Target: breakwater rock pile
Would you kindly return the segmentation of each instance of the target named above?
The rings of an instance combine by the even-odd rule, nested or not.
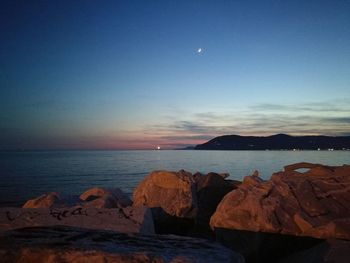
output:
[[[207,174],[196,173],[192,174],[183,170],[177,172],[165,171],[155,171],[146,176],[134,190],[132,200],[118,188],[91,188],[77,196],[63,197],[58,193],[48,193],[28,201],[20,208],[0,208],[0,255],[3,262],[207,262],[346,262],[350,256],[350,165],[336,166],[327,166],[319,164],[299,163],[284,167],[283,171],[274,173],[269,180],[262,180],[256,171],[241,182],[230,180],[228,174],[211,173]]]

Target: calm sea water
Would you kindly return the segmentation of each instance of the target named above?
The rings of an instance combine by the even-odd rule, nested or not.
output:
[[[251,174],[253,170],[258,170],[263,178],[268,179],[273,172],[282,170],[283,166],[293,163],[303,161],[333,165],[350,164],[350,151],[344,151],[229,151],[163,151],[71,151],[29,152],[0,152],[0,206],[15,206],[22,205],[27,199],[35,197],[46,192],[55,191],[68,195],[77,194],[93,186],[112,187],[118,187],[130,195],[140,181],[150,172],[154,170],[164,169],[177,171],[183,169],[193,172],[199,171],[205,173],[212,172],[229,172],[231,179],[241,179],[246,175]]]

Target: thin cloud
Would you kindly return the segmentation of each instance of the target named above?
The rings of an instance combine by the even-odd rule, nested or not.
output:
[[[249,109],[252,110],[256,110],[266,112],[266,111],[289,112],[298,112],[302,111],[312,113],[324,112],[345,113],[350,113],[350,101],[344,99],[342,100],[337,100],[330,102],[314,102],[298,104],[294,105],[282,104],[272,104],[264,103],[250,106]]]
[[[323,118],[323,120],[329,122],[333,123],[346,124],[350,124],[350,117],[335,117],[331,118]]]
[[[263,104],[254,105],[244,109],[240,109],[229,112],[203,112],[190,114],[186,114],[186,119],[180,119],[175,116],[168,116],[168,121],[146,129],[148,133],[162,140],[167,140],[172,144],[180,143],[184,141],[195,141],[204,142],[214,137],[226,134],[255,135],[265,136],[278,133],[285,133],[293,135],[325,135],[342,136],[350,134],[350,128],[348,124],[350,123],[350,107],[346,103],[346,99],[335,105],[330,102],[314,102],[295,105]]]
[[[192,140],[208,140],[214,137],[212,136],[214,135],[189,135],[185,136],[179,135],[174,135],[172,136],[161,136],[161,138],[167,140],[172,141],[187,140],[185,141]]]

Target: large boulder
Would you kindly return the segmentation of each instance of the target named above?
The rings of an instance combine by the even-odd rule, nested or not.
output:
[[[144,205],[153,208],[161,208],[168,214],[180,218],[195,218],[197,211],[197,205],[195,183],[192,174],[183,170],[177,172],[163,171],[155,171],[145,177],[133,192],[133,199],[134,205]]]
[[[148,175],[144,179],[133,192],[133,199],[134,205],[144,205],[151,208],[152,210],[156,233],[161,234],[170,234],[187,235],[193,228],[198,207],[197,206],[197,202],[195,182],[191,173],[182,170],[178,172],[160,171],[155,171]]]
[[[226,195],[219,205],[210,222],[211,228],[220,228],[278,233],[327,239],[332,238],[350,239],[350,165],[334,167],[302,163],[298,165],[287,166],[285,171],[273,174],[270,180],[264,181],[257,176],[249,176],[245,177],[242,184],[235,190]],[[295,170],[304,168],[310,169],[303,173]]]
[[[244,261],[240,255],[216,243],[200,239],[189,238],[173,236],[151,236],[129,235],[106,231],[100,231],[66,227],[47,227],[45,228],[29,228],[16,230],[0,233],[0,252],[1,262],[7,263],[24,262],[31,262],[35,263],[48,262],[54,263],[83,262],[120,262],[129,263],[144,262],[163,263],[167,262],[172,263],[200,263],[213,262],[218,263],[222,262],[243,263]]]
[[[224,179],[229,176],[227,173],[222,174],[210,173],[205,175],[198,172],[193,175],[190,173],[182,170],[178,172],[160,171],[153,172],[145,178],[134,191],[133,197],[135,205],[144,205],[152,208],[157,233],[169,233],[185,235],[205,236],[208,237],[214,235],[209,226],[209,219],[214,212],[218,204],[227,193],[236,188],[231,182]]]
[[[116,231],[122,233],[155,234],[151,211],[145,207],[133,207],[104,209],[77,207],[72,207],[68,208],[37,208],[33,209],[15,208],[0,208],[0,231],[2,231],[27,227],[46,226],[54,226],[58,225],[71,226],[92,229],[99,229]]]
[[[63,203],[63,201],[59,194],[55,192],[51,192],[51,193],[44,194],[36,198],[28,200],[23,206],[23,208],[50,208],[56,206],[61,206]]]
[[[267,260],[262,258],[261,253],[277,253],[276,256],[283,256],[291,252],[296,248],[303,249],[310,247],[324,239],[333,238],[350,239],[350,165],[335,167],[325,166],[317,164],[300,163],[284,167],[285,171],[273,174],[270,180],[264,181],[256,174],[245,177],[242,184],[235,190],[226,195],[220,203],[210,221],[210,226],[215,230],[218,239],[227,245],[245,255],[247,261]]]

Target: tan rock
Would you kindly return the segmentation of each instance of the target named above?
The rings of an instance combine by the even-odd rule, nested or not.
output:
[[[104,195],[106,196],[99,197],[90,201],[89,201],[82,203],[82,206],[86,208],[90,207],[101,208],[117,208],[119,207],[119,203],[118,202],[113,196],[109,195]]]
[[[308,236],[318,238],[335,238],[350,239],[350,165],[336,167],[324,166],[317,164],[299,163],[284,167],[286,171],[273,174],[270,180],[264,181],[256,176],[245,177],[243,183],[235,190],[226,195],[211,218],[210,224],[213,229],[218,228],[288,234],[299,236]],[[303,173],[294,170],[303,168],[310,169]]]
[[[284,169],[284,171],[294,171],[300,169],[307,169],[319,167],[322,167],[322,164],[315,164],[304,162],[299,162],[301,163],[297,163],[285,166]]]
[[[154,234],[154,226],[151,211],[145,207],[134,207],[106,209],[75,207],[68,208],[54,208],[50,209],[46,208],[38,208],[34,209],[26,208],[0,208],[0,231],[29,227],[62,225],[78,227],[90,229],[99,229],[116,231],[122,233],[131,233]]]
[[[305,232],[308,231],[314,227],[306,220],[304,218],[300,213],[296,213],[293,218],[294,220],[294,221],[301,231]]]
[[[144,179],[133,192],[133,199],[134,205],[145,205],[152,208],[161,207],[167,214],[181,218],[194,218],[197,210],[197,206],[195,182],[191,174],[182,170],[178,172],[160,171],[155,171],[148,175]]]
[[[132,202],[129,197],[118,188],[105,188],[96,187],[89,189],[81,194],[79,198],[83,201],[86,201],[85,206],[90,207],[105,208],[120,207],[126,207],[132,205]]]
[[[225,179],[229,177],[230,175],[230,174],[225,172],[223,173],[219,173],[220,176]]]
[[[26,202],[23,206],[23,208],[49,208],[63,204],[62,203],[62,201],[58,193],[54,192],[52,192],[50,193],[44,194],[34,199],[31,199]]]

